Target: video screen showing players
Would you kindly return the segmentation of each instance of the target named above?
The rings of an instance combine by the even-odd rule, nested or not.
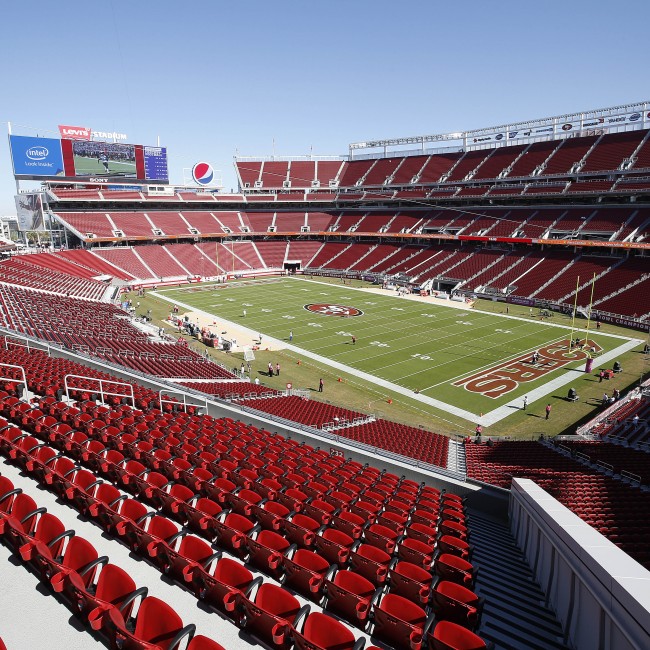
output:
[[[93,141],[77,140],[72,142],[72,147],[74,159],[75,175],[80,176],[92,175],[115,176],[131,178],[137,178],[135,145]]]

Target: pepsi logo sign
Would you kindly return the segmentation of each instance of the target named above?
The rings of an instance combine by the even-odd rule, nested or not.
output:
[[[319,303],[311,304],[304,305],[305,309],[313,313],[329,316],[347,317],[364,315],[362,311],[354,307],[339,305],[334,305]]]
[[[208,185],[214,180],[214,171],[211,165],[205,162],[200,162],[195,164],[192,170],[192,177],[195,182],[200,185]]]
[[[26,154],[27,158],[31,160],[42,160],[48,157],[50,151],[45,147],[40,146],[30,147],[32,148],[27,149]]]

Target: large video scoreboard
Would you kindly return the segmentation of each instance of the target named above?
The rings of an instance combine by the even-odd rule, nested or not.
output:
[[[92,182],[106,182],[110,179],[127,179],[131,182],[140,182],[167,183],[169,178],[166,148],[90,140],[58,139],[10,135],[10,145],[14,174],[17,179],[32,180],[67,180],[71,181],[88,180]]]

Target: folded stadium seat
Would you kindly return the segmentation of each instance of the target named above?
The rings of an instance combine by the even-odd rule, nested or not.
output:
[[[147,469],[141,462],[134,460],[125,459],[116,470],[119,474],[116,482],[120,483],[122,487],[132,494],[138,495],[147,487],[147,482],[142,477],[147,471]]]
[[[434,571],[442,580],[454,582],[468,588],[472,588],[478,568],[460,557],[448,553],[444,553],[437,556],[434,566]]]
[[[452,507],[443,507],[440,516],[442,520],[451,520],[463,524],[465,523],[466,518],[462,510],[458,510]]]
[[[350,511],[360,516],[371,523],[375,523],[377,519],[378,514],[381,510],[381,506],[365,500],[363,495],[358,501],[351,505]]]
[[[404,497],[402,492],[394,495],[392,499],[388,501],[384,504],[384,508],[385,512],[390,512],[407,517],[413,507],[415,500],[405,500],[408,496]]]
[[[451,519],[440,521],[439,530],[442,535],[449,535],[457,537],[467,542],[468,534],[467,527],[460,523]]]
[[[12,425],[8,425],[0,428],[0,452],[5,455],[9,454],[11,449],[13,449],[14,443],[16,441],[24,435],[21,429]]]
[[[431,546],[435,545],[437,534],[437,529],[426,526],[420,523],[411,523],[405,530],[407,537],[420,541]]]
[[[179,531],[178,527],[175,523],[168,519],[159,515],[154,511],[147,513],[136,522],[135,525],[128,525],[125,540],[132,550],[142,556],[147,557],[149,545],[160,541],[167,541],[177,535]],[[119,525],[117,529],[119,535]]]
[[[313,547],[316,535],[318,531],[321,527],[318,521],[300,513],[295,513],[291,519],[285,519],[284,526],[285,536],[290,543],[295,544],[300,548],[309,548]]]
[[[26,562],[32,562],[36,565],[34,558],[34,548],[39,544],[45,545],[53,557],[59,556],[65,539],[76,534],[71,530],[66,531],[62,522],[55,516],[50,513],[42,512],[37,521],[33,534],[24,538],[23,542],[18,549],[22,559]]]
[[[85,585],[77,573],[70,574],[71,594],[74,609],[87,617],[92,629],[101,630],[105,619],[110,609],[117,608],[124,617],[128,618],[138,598],[145,598],[149,590],[145,587],[137,588],[132,578],[121,568],[113,564],[109,563],[102,566],[95,580],[89,585]]]
[[[13,446],[9,451],[9,458],[15,461],[22,469],[26,469],[26,465],[35,455],[41,443],[38,439],[31,435],[24,434],[13,440]]]
[[[299,490],[305,494],[308,497],[312,499],[319,499],[328,492],[331,488],[331,486],[323,482],[321,482],[314,480],[312,480],[300,486]]]
[[[282,574],[283,568],[283,557],[290,548],[290,543],[282,536],[275,532],[267,530],[261,530],[255,538],[248,536],[246,543],[249,553],[248,563],[279,581]]]
[[[417,508],[411,514],[411,523],[418,523],[431,528],[436,528],[438,523],[439,518],[437,513],[434,513],[428,510],[424,510]]]
[[[321,525],[328,526],[331,520],[331,517],[335,514],[336,510],[335,506],[332,505],[326,501],[317,498],[312,500],[305,504],[303,510],[304,514],[313,518],[320,522]]]
[[[20,547],[33,535],[39,514],[45,512],[45,508],[38,508],[32,497],[23,493],[18,488],[5,493],[2,499],[3,508],[8,509],[0,511],[0,535],[16,548]]]
[[[285,474],[286,469],[281,467],[274,463],[280,459],[274,454],[267,453],[262,455],[264,459],[268,461],[266,465],[258,471],[262,477],[277,480]],[[294,487],[293,485],[288,487]]]
[[[290,646],[294,622],[301,611],[300,603],[296,598],[283,588],[269,583],[264,583],[258,586],[254,596],[242,596],[240,604],[243,615],[239,625],[273,647],[286,648]],[[305,604],[303,611],[308,612],[310,606]]]
[[[320,534],[315,536],[314,542],[315,550],[321,554],[330,564],[345,564],[349,557],[350,551],[354,541],[351,537],[340,531],[330,528],[326,528],[320,532]]]
[[[428,642],[430,650],[489,650],[495,647],[492,643],[487,643],[478,636],[469,630],[455,623],[444,620],[437,623],[428,638]]]
[[[217,545],[242,558],[247,554],[246,537],[257,529],[255,525],[250,519],[236,513],[221,514],[213,520],[216,524],[216,530],[217,534],[216,541]]]
[[[430,572],[415,564],[404,561],[400,561],[391,569],[389,582],[390,588],[390,592],[399,595],[423,606],[427,605],[430,599],[431,587],[433,580]]]
[[[330,569],[329,563],[317,553],[303,549],[297,549],[292,555],[290,550],[283,558],[284,579],[283,585],[313,600],[319,600],[323,593],[325,576]]]
[[[418,540],[407,537],[401,541],[398,547],[398,557],[402,560],[415,564],[429,570],[432,563],[434,551],[434,546],[426,544]]]
[[[363,537],[366,543],[376,547],[391,555],[394,551],[400,536],[396,531],[389,527],[378,524],[371,524],[370,526],[364,529]]]
[[[100,473],[101,469],[101,456],[106,450],[106,446],[102,441],[94,439],[89,439],[81,448],[81,453],[80,458],[85,467],[96,473]]]
[[[272,478],[263,477],[255,486],[255,488],[258,493],[266,499],[276,500],[278,492],[282,490],[283,487],[280,482]]]
[[[202,490],[205,496],[222,505],[228,503],[229,496],[237,487],[233,482],[225,478],[219,477],[203,484]]]
[[[233,511],[247,517],[251,516],[255,505],[260,504],[263,500],[262,496],[250,489],[245,488],[241,488],[235,492],[230,494],[228,499]]]
[[[65,498],[82,514],[86,514],[89,507],[95,500],[93,495],[95,490],[104,482],[86,469],[81,469],[74,472],[70,481],[70,485],[66,490],[64,494]]]
[[[439,537],[437,546],[441,553],[455,555],[469,562],[471,553],[470,545],[466,542],[456,537],[448,535]]]
[[[433,608],[438,619],[448,620],[473,630],[478,626],[483,605],[483,599],[479,598],[474,592],[457,583],[443,580],[437,583],[433,592]]]
[[[57,555],[52,555],[50,548],[46,544],[36,543],[33,550],[34,562],[39,566],[42,576],[50,581],[55,592],[65,593],[69,600],[76,584],[82,584],[86,590],[93,581],[97,568],[109,561],[106,556],[99,557],[97,552],[91,543],[81,537],[75,535],[67,538],[64,550]]]
[[[129,616],[124,617],[118,608],[111,608],[104,618],[103,630],[109,640],[112,647],[122,648],[130,650],[145,650],[156,648],[164,650],[177,647],[183,638],[192,638],[195,630],[195,625],[191,624],[184,627],[181,619],[175,611],[165,602],[152,596],[148,596],[142,600],[136,613]]]
[[[350,568],[376,585],[381,585],[385,583],[391,558],[389,554],[377,547],[369,544],[356,543],[351,552],[349,561]]]
[[[301,512],[308,498],[307,494],[295,488],[289,488],[277,494],[277,500],[290,510],[297,512]]]
[[[302,489],[302,487],[308,480],[307,476],[299,473],[293,472],[288,472],[281,474],[276,474],[278,480],[284,487],[291,488],[295,488]]]
[[[364,518],[357,514],[347,511],[341,511],[333,516],[331,522],[331,526],[351,536],[355,540],[361,537],[366,521]]]
[[[326,578],[324,589],[326,597],[324,608],[335,613],[351,623],[363,629],[367,621],[372,602],[378,597],[381,590],[362,576],[350,570],[340,570],[335,572],[332,577]]]
[[[196,497],[186,506],[187,524],[188,528],[211,540],[215,539],[216,533],[216,524],[212,524],[212,520],[224,510],[219,504],[212,500],[205,497]]]
[[[374,623],[373,636],[397,648],[403,649],[420,650],[429,627],[433,621],[433,614],[428,619],[425,610],[403,597],[392,593],[388,593],[382,596],[379,603],[374,605],[372,612]]]
[[[281,504],[274,501],[263,500],[260,504],[253,507],[252,511],[252,515],[263,529],[272,530],[283,533],[285,529],[285,520],[290,514],[290,510]]]
[[[244,468],[240,468],[235,472],[233,472],[230,478],[234,482],[241,488],[245,489],[249,489],[259,480],[260,476],[256,471]]]
[[[435,514],[438,514],[440,507],[440,500],[431,500],[427,497],[423,498],[421,494],[416,503],[416,511],[428,511]]]
[[[220,552],[218,552],[202,539],[184,532],[180,532],[168,540],[156,540],[149,544],[147,549],[149,557],[156,566],[164,573],[183,583],[192,581],[193,570],[200,569],[208,570],[214,560],[220,556]]]
[[[323,495],[322,499],[331,505],[334,509],[341,510],[348,510],[350,503],[355,500],[356,496],[340,489],[338,490],[333,490],[327,494]]]
[[[327,615],[319,612],[308,613],[304,621],[297,620],[291,635],[298,650],[362,650],[365,643],[363,637],[356,641],[353,633],[341,623]]]
[[[186,472],[184,476],[184,484],[195,493],[202,492],[205,485],[213,478],[213,474],[209,471],[201,467],[195,467],[193,465],[191,471]]]

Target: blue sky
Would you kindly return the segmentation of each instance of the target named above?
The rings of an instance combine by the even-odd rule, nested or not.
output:
[[[382,0],[199,2],[107,0],[103,3],[34,1],[3,3],[0,31],[0,121],[5,132],[7,122],[55,131],[59,123],[127,133],[133,143],[155,144],[157,135],[169,150],[171,182],[182,183],[182,170],[203,159],[222,171],[225,188],[235,187],[232,155],[267,155],[345,154],[351,141],[462,130],[648,99],[647,31],[650,15],[650,1],[629,0],[623,4],[599,2],[458,1],[447,3],[433,1],[389,2]],[[15,214],[14,187],[6,138],[0,137],[0,214]]]

